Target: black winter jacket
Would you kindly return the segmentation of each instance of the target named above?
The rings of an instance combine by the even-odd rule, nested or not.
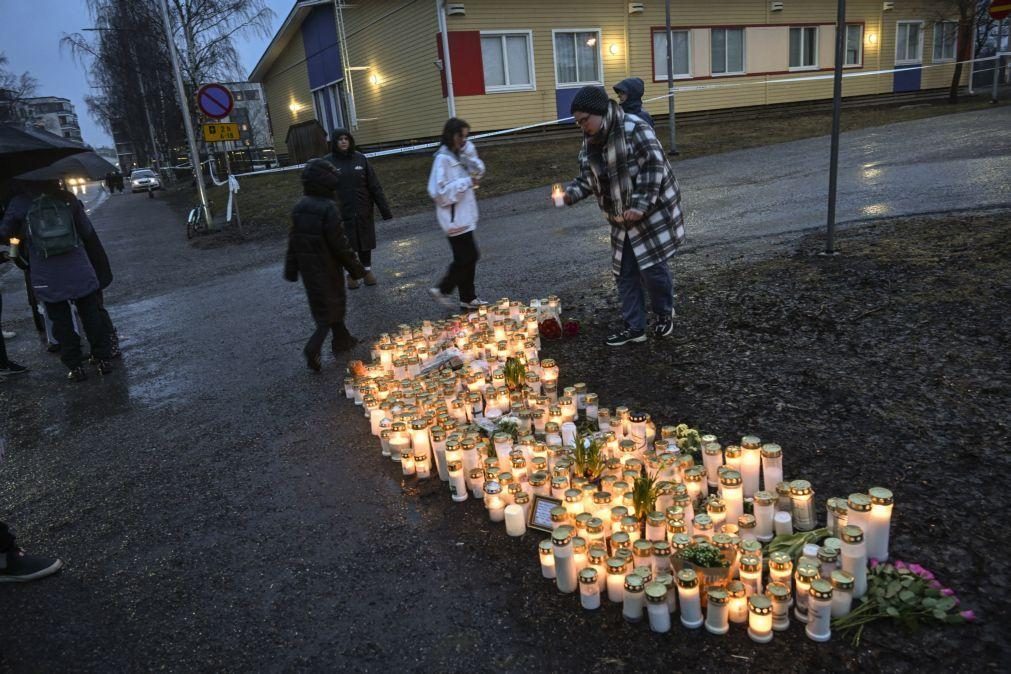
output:
[[[292,212],[292,223],[289,235],[284,274],[286,280],[294,282],[301,276],[314,320],[321,325],[332,325],[343,321],[346,309],[345,270],[354,278],[363,278],[366,272],[350,247],[345,236],[336,204],[331,198],[307,195],[302,197],[296,204]]]
[[[383,219],[388,220],[393,217],[380,182],[371,164],[361,152],[356,151],[353,137],[346,129],[337,129],[332,133],[331,152],[325,157],[337,170],[339,184],[337,195],[341,217],[349,244],[354,251],[367,251],[375,249],[377,244],[374,211],[377,206]],[[351,142],[349,151],[345,153],[338,152],[335,140],[345,134]]]

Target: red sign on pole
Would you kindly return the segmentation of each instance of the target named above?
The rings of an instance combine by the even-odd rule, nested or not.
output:
[[[220,119],[229,115],[233,108],[234,100],[230,90],[219,84],[208,84],[201,87],[197,93],[197,105],[202,112],[209,117],[215,119]]]
[[[1011,3],[1006,0],[993,0],[989,9],[989,13],[992,18],[997,20],[1001,20],[1010,15],[1011,15]]]

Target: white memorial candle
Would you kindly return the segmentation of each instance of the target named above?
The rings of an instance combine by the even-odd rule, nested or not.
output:
[[[651,631],[658,633],[665,633],[670,631],[671,625],[670,612],[667,599],[668,589],[662,582],[652,582],[647,585],[644,592],[646,600],[647,612]]]
[[[776,487],[783,479],[782,456],[782,448],[777,444],[768,443],[764,445],[761,450],[761,458],[763,478],[762,480],[763,488],[766,491],[775,493]]]
[[[809,639],[819,642],[824,642],[829,640],[831,636],[831,614],[833,591],[832,585],[828,580],[817,579],[812,582],[809,590],[808,609],[808,622],[805,630]]]
[[[553,548],[551,539],[544,539],[538,545],[541,568],[543,577],[549,579],[554,579],[556,575],[553,552]]]
[[[507,535],[515,537],[521,536],[526,532],[526,527],[523,509],[521,505],[512,504],[505,507],[504,512],[506,531]]]
[[[830,579],[833,587],[833,592],[831,613],[833,618],[838,618],[843,617],[849,614],[852,606],[854,583],[854,578],[852,574],[842,570],[836,570],[832,572]]]
[[[753,595],[748,598],[749,618],[748,636],[757,643],[768,643],[773,639],[772,619],[772,601],[764,595]]]
[[[606,563],[607,569],[607,593],[609,601],[613,603],[623,603],[624,584],[627,565],[626,559],[617,556],[608,558]]]
[[[773,610],[773,630],[778,631],[784,631],[788,629],[790,624],[789,612],[791,601],[791,593],[788,585],[781,582],[774,582],[769,583],[766,589],[766,595],[771,599]]]
[[[761,448],[760,439],[755,436],[744,436],[741,446],[742,451],[741,468],[744,497],[751,498],[759,489],[759,483],[761,464]]]
[[[775,512],[774,521],[774,527],[775,535],[789,535],[793,534],[792,516],[789,512],[783,511]]]
[[[707,593],[708,601],[705,622],[705,627],[707,631],[713,634],[720,635],[726,634],[729,630],[729,609],[728,605],[729,599],[729,595],[725,589],[717,587],[710,587]]]
[[[863,532],[858,526],[848,525],[843,528],[842,537],[843,544],[842,549],[842,569],[854,577],[853,597],[858,599],[864,596],[867,590],[867,555]]]
[[[753,509],[756,522],[755,535],[759,541],[766,543],[772,540],[774,536],[774,521],[776,497],[774,493],[769,491],[760,491],[755,494],[753,505]]]
[[[681,621],[683,626],[692,629],[696,629],[702,626],[704,621],[702,614],[699,592],[699,582],[696,572],[691,569],[683,569],[677,573],[678,590],[681,609]]]
[[[726,520],[733,523],[737,522],[739,517],[744,513],[743,506],[743,492],[742,477],[740,473],[734,470],[725,470],[720,479],[723,490],[723,500],[726,507]]]
[[[868,558],[883,562],[887,560],[889,556],[890,525],[894,499],[891,491],[884,488],[877,487],[869,489],[869,496],[871,500],[871,510],[867,522],[865,537]]]
[[[703,445],[703,464],[706,471],[708,486],[712,488],[718,487],[719,483],[718,468],[723,465],[723,455],[722,446],[716,442],[708,442]]]
[[[578,578],[580,591],[580,598],[582,607],[587,610],[597,610],[600,606],[600,588],[598,582],[598,569],[591,567],[580,570]]]
[[[468,496],[466,484],[463,473],[462,462],[458,460],[448,463],[447,470],[452,500],[455,502],[461,502],[467,500]]]

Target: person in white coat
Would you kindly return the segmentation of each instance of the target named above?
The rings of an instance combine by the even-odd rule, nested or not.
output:
[[[480,257],[474,235],[478,217],[478,210],[475,189],[485,172],[485,166],[479,157],[473,143],[467,140],[470,128],[466,121],[452,117],[445,124],[439,149],[436,153],[427,188],[430,196],[436,205],[437,220],[448,238],[454,258],[440,283],[429,291],[436,301],[449,308],[456,308],[452,296],[454,290],[458,291],[460,309],[474,309],[487,303],[477,297],[475,286],[476,265]]]

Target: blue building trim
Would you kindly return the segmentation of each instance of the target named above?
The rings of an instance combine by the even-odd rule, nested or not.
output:
[[[325,5],[314,8],[302,24],[301,31],[307,62],[307,66],[310,89],[316,89],[343,78],[343,70],[332,5]]]
[[[911,65],[895,65],[896,71],[893,75],[893,92],[897,93],[904,92],[918,91],[921,89],[922,75],[921,64],[913,64]]]

